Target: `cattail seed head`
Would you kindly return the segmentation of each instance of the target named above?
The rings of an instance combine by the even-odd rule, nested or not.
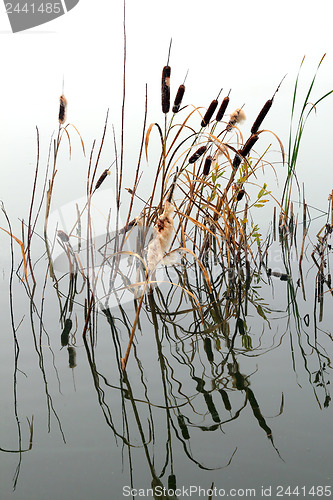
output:
[[[213,100],[207,110],[201,122],[201,127],[203,127],[207,126],[211,119],[217,107],[218,103],[218,101],[217,100]]]
[[[219,392],[222,398],[225,408],[227,411],[231,411],[231,407],[232,409],[228,395],[226,391],[222,389],[218,389]]]
[[[60,103],[59,112],[59,118],[58,116],[59,122],[60,124],[64,124],[66,120],[67,102],[67,101],[64,95],[62,94],[59,99]]]
[[[77,366],[76,361],[76,351],[74,347],[73,346],[69,346],[67,347],[68,355],[69,368],[74,368]]]
[[[176,489],[176,476],[173,474],[172,474],[168,476],[168,489],[175,491]]]
[[[242,108],[238,108],[230,115],[230,119],[226,128],[228,132],[233,126],[234,126],[238,123],[242,123],[246,118],[246,116]]]
[[[179,86],[174,102],[173,107],[172,109],[173,113],[177,113],[179,111],[180,107],[185,91],[185,87],[183,84]]]
[[[213,160],[212,156],[207,156],[207,157],[204,164],[203,171],[203,176],[205,176],[206,177],[209,173],[211,167],[212,161]]]
[[[237,169],[239,166],[241,162],[241,157],[237,154],[236,154],[233,160],[233,161],[232,165],[233,169]]]
[[[57,233],[58,238],[64,243],[68,243],[69,241],[69,237],[64,231],[60,230],[58,230]]]
[[[207,148],[206,146],[201,146],[188,160],[190,164],[195,163],[205,152]]]
[[[67,318],[65,322],[64,328],[61,335],[61,346],[63,347],[67,345],[68,345],[69,339],[69,335],[72,328],[72,320],[69,318]]]
[[[230,100],[228,96],[226,96],[223,100],[219,109],[216,116],[216,121],[221,121],[223,117]]]
[[[162,110],[164,114],[168,113],[170,108],[170,83],[171,67],[169,66],[164,66],[162,73],[161,95],[162,97]]]
[[[256,134],[252,134],[241,149],[238,150],[238,154],[235,155],[232,165],[234,169],[239,167],[240,163],[241,163],[241,159],[247,157],[250,152],[252,148],[259,138],[260,137]]]
[[[106,168],[99,178],[96,183],[95,190],[97,190],[101,185],[104,181],[109,174],[110,176],[110,170]]]
[[[243,196],[244,196],[245,192],[242,188],[237,194],[237,201],[238,201],[242,200]]]
[[[266,116],[272,105],[273,101],[273,99],[271,99],[266,102],[256,119],[252,126],[251,131],[252,134],[255,134],[258,130],[261,124]]]
[[[252,134],[246,142],[241,150],[239,150],[239,153],[244,157],[248,156],[252,148],[259,138],[260,137],[256,134]]]

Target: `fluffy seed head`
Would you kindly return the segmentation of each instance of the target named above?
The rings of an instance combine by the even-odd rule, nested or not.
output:
[[[245,112],[244,112],[242,108],[238,108],[230,115],[230,119],[228,123],[227,128],[228,131],[234,126],[243,122],[246,118]]]

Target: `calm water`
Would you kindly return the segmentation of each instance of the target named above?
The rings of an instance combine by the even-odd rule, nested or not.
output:
[[[86,289],[80,293],[80,277],[77,283],[77,294],[71,294],[67,276],[60,280],[58,289],[49,280],[43,295],[42,288],[46,261],[44,256],[36,268],[38,286],[31,301],[15,275],[13,294],[14,318],[19,346],[17,370],[14,361],[14,342],[10,319],[8,290],[10,262],[4,262],[1,271],[2,347],[0,354],[1,378],[1,498],[34,499],[50,498],[111,499],[125,498],[133,487],[147,497],[152,484],[173,488],[185,488],[177,497],[185,497],[191,486],[208,490],[212,484],[225,495],[234,487],[241,498],[250,487],[260,499],[263,488],[272,487],[272,498],[282,491],[277,486],[299,488],[300,497],[313,498],[311,490],[320,496],[323,487],[332,485],[332,411],[330,403],[330,388],[332,344],[332,296],[325,294],[323,319],[319,322],[318,308],[314,311],[315,269],[308,270],[305,278],[307,301],[303,301],[301,289],[297,289],[297,300],[288,307],[293,280],[285,281],[262,274],[264,281],[253,278],[248,294],[247,332],[253,348],[247,348],[244,338],[239,331],[235,335],[235,299],[232,287],[227,294],[221,268],[212,267],[211,277],[216,289],[221,286],[221,301],[215,311],[207,307],[208,300],[203,280],[195,281],[195,273],[189,274],[204,310],[203,322],[193,299],[181,296],[180,289],[161,284],[150,300],[144,303],[125,379],[119,368],[120,349],[124,354],[135,313],[133,301],[111,308],[109,318],[97,306],[85,343],[82,338],[84,301]],[[60,348],[65,317],[74,321],[69,337],[71,360],[67,347]],[[272,268],[284,270],[283,263],[278,261],[274,247],[270,255]],[[292,251],[291,258],[293,273],[298,267]],[[176,280],[177,273],[170,267],[171,279]],[[192,498],[199,498],[199,492],[192,489]],[[66,296],[73,298],[73,305],[66,301]],[[33,417],[33,435],[29,427]]]

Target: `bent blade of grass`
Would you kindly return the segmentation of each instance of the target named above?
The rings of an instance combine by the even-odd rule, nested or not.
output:
[[[279,144],[281,152],[282,158],[282,162],[284,166],[285,162],[285,152],[283,144],[279,137],[273,131],[266,129],[260,130],[262,131],[257,132],[258,135],[265,132],[271,133],[277,140]],[[265,152],[266,153],[267,149]]]
[[[28,288],[29,288],[29,286],[27,274],[27,266],[25,254],[24,246],[23,242],[16,237],[11,233],[5,229],[1,227],[0,228],[0,229],[4,231],[20,245],[22,256],[24,268],[24,276],[26,280]]]
[[[194,108],[188,115],[181,125],[169,148],[167,152],[166,153],[166,158],[170,152],[171,151],[173,146],[177,140],[181,132],[185,126],[190,117],[197,111],[198,111],[200,115],[199,109],[202,109],[199,107],[194,107]]]
[[[145,149],[146,159],[148,162],[148,147],[150,135],[153,128],[155,126],[157,127],[160,135],[162,147],[163,149],[164,142],[163,133],[159,124],[155,122],[156,123],[151,123],[148,128],[145,139]]]
[[[65,129],[70,126],[72,126],[75,130],[79,136],[81,143],[84,155],[85,156],[86,156],[84,142],[82,137],[80,133],[74,124],[70,123],[67,125],[66,125]]]

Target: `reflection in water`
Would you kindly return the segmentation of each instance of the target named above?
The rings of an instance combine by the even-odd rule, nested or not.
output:
[[[53,402],[54,384],[50,384],[51,368],[55,374],[60,392],[62,375],[57,368],[55,346],[67,349],[68,367],[72,369],[75,390],[75,370],[79,362],[89,367],[98,405],[106,425],[114,436],[115,444],[121,445],[123,466],[127,470],[131,487],[136,488],[135,471],[139,449],[141,466],[143,458],[151,477],[151,487],[157,492],[166,487],[164,498],[177,498],[171,493],[182,483],[182,460],[188,460],[199,470],[212,471],[231,467],[239,445],[224,447],[224,437],[238,421],[253,419],[279,458],[283,460],[283,451],[274,441],[275,420],[284,413],[284,394],[274,392],[276,412],[268,417],[261,411],[262,399],[256,395],[256,384],[251,382],[253,374],[246,371],[247,358],[258,358],[256,376],[260,375],[260,359],[273,350],[279,349],[285,336],[289,334],[293,369],[297,377],[298,349],[319,407],[328,407],[330,402],[329,388],[331,364],[329,354],[322,345],[321,335],[331,338],[331,334],[322,330],[324,293],[319,278],[327,267],[319,265],[315,281],[315,291],[313,312],[314,334],[307,332],[308,320],[302,319],[297,294],[302,284],[294,285],[292,249],[285,238],[282,245],[282,262],[285,268],[280,274],[269,271],[265,260],[254,270],[238,265],[231,271],[222,267],[215,253],[207,254],[204,273],[196,260],[184,260],[179,265],[166,268],[169,283],[160,283],[139,297],[133,291],[133,305],[120,303],[112,309],[93,299],[93,290],[79,272],[64,275],[50,286],[47,281],[36,283],[29,294],[30,325],[39,369],[42,377],[50,432],[52,418],[56,421],[64,443],[66,439],[59,414]],[[13,450],[0,448],[2,452],[20,454],[14,480],[15,489],[25,452],[33,449],[33,418],[28,420],[28,432],[22,427],[19,416],[18,381],[20,345],[17,339],[12,285],[13,261],[10,279],[10,297],[14,351],[14,412],[17,423],[18,448]],[[268,292],[274,290],[275,279],[284,287],[287,299],[287,313],[271,307],[267,299]],[[140,302],[141,307],[132,354],[127,368],[123,372],[121,361],[126,344],[126,336],[130,337]],[[54,308],[57,302],[60,325],[57,342],[48,332],[49,326],[45,320],[49,307]],[[328,233],[312,252],[314,260],[318,254],[322,262],[328,249]],[[209,447],[219,444],[224,451],[217,459],[209,459]],[[100,335],[107,335],[106,326],[113,346],[106,353]],[[76,359],[82,336],[85,356]],[[281,332],[281,320],[284,316],[286,327]],[[29,446],[22,445],[26,439]]]

